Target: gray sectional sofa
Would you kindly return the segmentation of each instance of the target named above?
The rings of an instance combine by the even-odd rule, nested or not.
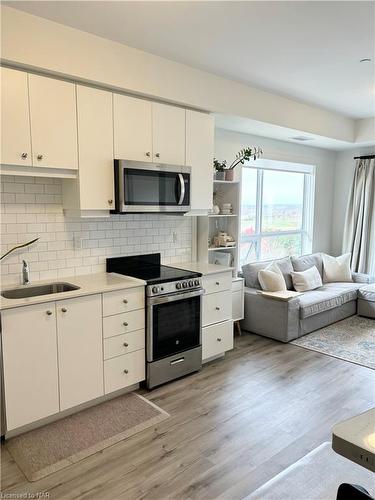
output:
[[[258,272],[268,266],[273,261],[249,263],[243,267],[242,271],[245,282],[245,317],[241,324],[244,330],[272,338],[284,342],[288,342],[323,327],[353,315],[357,313],[357,306],[359,290],[374,282],[375,278],[365,274],[352,273],[353,282],[324,283],[317,289],[305,292],[297,297],[284,301],[267,298],[259,294],[260,286],[258,278]],[[294,290],[290,271],[303,271],[315,265],[323,278],[323,262],[321,252],[300,257],[287,257],[276,261],[284,276],[288,290]],[[375,302],[371,304],[375,307]]]

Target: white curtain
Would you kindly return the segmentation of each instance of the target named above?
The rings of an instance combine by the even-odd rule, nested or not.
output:
[[[344,252],[351,252],[352,256],[351,265],[353,271],[357,272],[370,273],[375,274],[375,159],[358,159],[356,165],[352,187],[349,197],[344,231],[343,246]]]

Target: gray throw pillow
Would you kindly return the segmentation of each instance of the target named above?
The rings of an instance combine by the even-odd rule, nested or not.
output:
[[[298,257],[292,257],[291,260],[294,271],[301,272],[306,270],[314,266],[316,266],[322,278],[323,278],[323,262],[321,253],[313,253],[315,254],[306,255]]]
[[[261,289],[261,286],[258,279],[258,275],[259,271],[265,269],[271,262],[276,262],[282,273],[288,290],[293,290],[293,285],[291,275],[290,273],[294,270],[291,261],[290,256],[284,258],[275,260],[256,262],[250,263],[242,266],[242,270],[243,276],[245,280],[245,286],[250,288]]]

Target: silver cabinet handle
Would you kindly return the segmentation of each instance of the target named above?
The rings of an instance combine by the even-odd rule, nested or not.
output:
[[[123,299],[123,303],[126,304],[128,303],[128,300],[127,299]]]
[[[68,312],[66,311],[68,310],[64,307],[60,310],[64,313]]]
[[[214,308],[218,311],[220,310],[220,307],[219,308],[218,306]]]
[[[24,151],[21,155],[22,160],[23,159],[26,159],[28,156],[29,155],[25,152]]]
[[[127,322],[123,322],[123,326],[127,327],[128,325],[128,323]]]
[[[151,152],[148,151],[144,154],[148,157],[152,156],[151,155]]]
[[[113,200],[111,199],[109,199],[108,202],[109,205],[112,205],[113,204]]]
[[[49,317],[50,316],[53,314],[52,311],[48,310],[47,309],[46,313]]]
[[[128,343],[124,342],[123,346],[126,347],[130,346],[129,345]]]
[[[221,338],[217,338],[217,341],[220,342],[223,340]]]
[[[160,158],[160,153],[156,153],[155,156],[155,157]]]
[[[42,160],[43,159],[43,155],[42,154],[38,154],[37,156],[37,160]]]
[[[124,369],[124,373],[127,374],[130,372],[126,369]]]

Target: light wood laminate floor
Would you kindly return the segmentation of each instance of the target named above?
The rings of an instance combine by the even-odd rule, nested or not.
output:
[[[281,343],[253,335],[244,335],[236,340],[235,349],[227,355],[225,360],[214,361],[198,373],[167,385],[146,394],[148,398],[170,413],[171,417],[158,425],[111,447],[59,472],[33,483],[28,483],[4,448],[2,455],[2,493],[49,492],[50,498],[57,499],[200,499],[241,499],[288,466],[325,441],[330,439],[332,426],[339,421],[369,409],[374,403],[374,372],[369,369],[295,346]]]

